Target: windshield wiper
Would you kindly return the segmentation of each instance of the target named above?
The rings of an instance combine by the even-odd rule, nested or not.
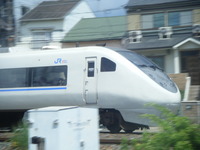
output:
[[[163,73],[164,70],[158,66],[154,65],[150,65],[148,66],[154,69],[154,70],[158,69],[162,71]]]
[[[141,68],[145,67],[149,67],[155,70],[158,69],[162,71],[163,73],[164,70],[159,67],[155,65],[147,65],[143,64],[141,65],[136,65],[139,67],[143,67]]]

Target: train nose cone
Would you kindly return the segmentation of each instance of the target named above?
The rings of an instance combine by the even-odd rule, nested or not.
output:
[[[166,107],[172,111],[174,113],[178,115],[180,109],[181,103],[181,95],[177,87],[177,92],[172,94],[167,98],[168,100],[166,102]]]

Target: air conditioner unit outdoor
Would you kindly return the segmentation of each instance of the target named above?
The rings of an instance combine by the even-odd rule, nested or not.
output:
[[[171,38],[171,36],[173,32],[172,31],[172,27],[160,27],[159,30],[159,38],[162,39],[167,39]]]
[[[142,34],[143,33],[139,30],[137,31],[129,31],[128,36],[129,41],[130,43],[141,42]]]
[[[192,30],[193,36],[195,36],[200,37],[200,24],[194,24]]]

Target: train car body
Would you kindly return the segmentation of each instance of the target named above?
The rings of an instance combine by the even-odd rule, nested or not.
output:
[[[24,111],[29,109],[50,106],[68,106],[95,107],[100,109],[100,122],[106,126],[113,132],[117,132],[122,128],[126,131],[132,131],[140,127],[145,127],[149,125],[148,121],[139,117],[141,114],[154,112],[154,110],[146,107],[144,105],[151,102],[177,108],[180,101],[180,94],[178,88],[168,77],[163,71],[144,57],[132,52],[124,50],[115,50],[103,47],[84,47],[82,48],[75,48],[55,50],[46,50],[31,52],[20,52],[1,54],[0,57],[0,111]]]

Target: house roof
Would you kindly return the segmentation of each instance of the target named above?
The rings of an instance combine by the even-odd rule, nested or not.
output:
[[[128,4],[126,5],[129,6],[134,6],[149,5],[161,4],[166,3],[178,2],[187,1],[192,1],[190,0],[129,0]]]
[[[158,35],[147,37],[142,38],[142,41],[138,43],[132,43],[128,44],[126,48],[132,50],[149,50],[154,49],[152,50],[159,49],[166,49],[171,48],[175,45],[188,38],[191,37],[191,34],[183,34],[179,35],[171,35],[173,36],[169,39],[159,39]]]
[[[172,48],[183,41],[189,38],[193,38],[194,39],[198,41],[200,41],[198,38],[196,39],[192,35],[192,27],[186,27],[188,28],[183,28],[178,30],[174,30],[172,36],[171,34],[171,38],[167,39],[159,39],[158,32],[152,31],[154,32],[143,33],[143,38],[142,36],[141,42],[129,43],[126,46],[127,49],[134,50],[147,50],[164,49],[170,49]]]
[[[137,12],[140,11],[158,10],[168,9],[175,8],[187,8],[191,7],[198,6],[200,5],[199,0],[129,0],[126,7],[128,12],[137,11]]]
[[[36,7],[26,14],[19,20],[24,21],[28,21],[41,20],[56,19],[60,19],[64,18],[64,16],[80,1],[78,0],[66,0],[64,1],[45,1],[41,3]]]
[[[126,16],[119,16],[117,17],[112,17],[94,18],[87,18],[83,19],[76,25],[74,27],[71,31],[69,31],[61,42],[71,42],[90,41],[104,40],[119,39],[123,39],[121,38],[125,35],[127,24]]]

